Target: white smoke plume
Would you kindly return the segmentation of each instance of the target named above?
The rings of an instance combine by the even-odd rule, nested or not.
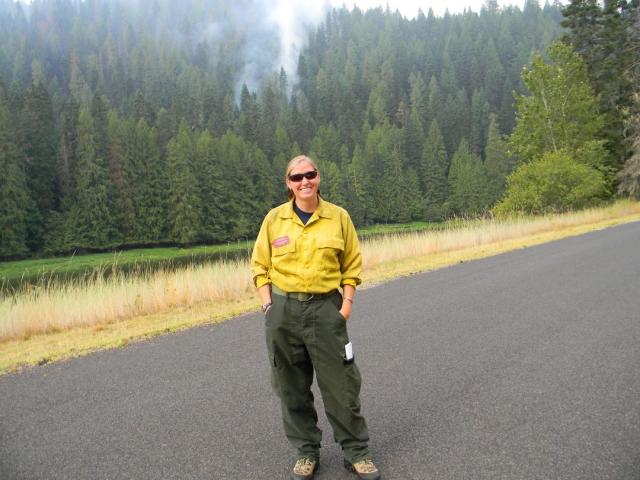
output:
[[[236,99],[239,99],[241,88],[245,83],[250,91],[256,91],[265,77],[283,68],[287,75],[290,90],[297,81],[297,68],[299,53],[305,45],[309,30],[314,27],[324,19],[326,13],[331,6],[328,2],[309,2],[298,0],[244,0],[235,2],[230,17],[239,22],[244,22],[246,30],[244,41],[244,66],[236,84]]]
[[[292,83],[296,80],[297,63],[300,51],[305,43],[308,30],[322,21],[327,11],[332,6],[327,2],[311,2],[295,0],[272,0],[273,6],[269,9],[271,12],[270,19],[278,26],[280,35],[280,53],[276,67],[283,67]]]

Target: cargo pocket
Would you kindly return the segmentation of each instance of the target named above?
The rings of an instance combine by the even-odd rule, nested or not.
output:
[[[274,337],[274,328],[272,324],[274,319],[273,314],[276,307],[275,302],[266,314],[264,321],[268,363],[269,361],[271,386],[276,394],[279,395],[280,387],[277,374],[277,369],[278,363],[276,341]]]
[[[282,368],[285,363],[281,357],[282,353],[279,351],[275,341],[272,344],[269,357],[270,361],[271,383],[272,388],[278,397],[282,398],[283,394],[283,384],[284,378],[283,380]]]
[[[361,377],[360,372],[355,362],[353,360],[349,363],[344,365],[344,376],[343,374],[344,387],[343,391],[345,396],[345,403],[351,407],[359,406],[359,397],[361,386]]]

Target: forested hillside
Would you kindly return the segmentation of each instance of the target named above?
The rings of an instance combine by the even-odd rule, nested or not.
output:
[[[229,2],[222,0],[38,0],[27,6],[8,0],[0,0],[0,187],[0,258],[141,245],[215,243],[253,237],[266,210],[285,200],[283,169],[292,155],[303,152],[320,161],[323,197],[347,207],[357,225],[425,219],[437,220],[451,214],[476,214],[495,204],[505,189],[505,176],[515,167],[502,138],[515,127],[513,91],[524,92],[520,75],[524,65],[562,34],[560,7],[529,0],[523,8],[500,8],[490,0],[480,12],[436,17],[429,11],[409,20],[392,11],[332,9],[321,23],[308,29],[294,72],[282,70],[281,31],[264,20],[268,9],[255,2]]]

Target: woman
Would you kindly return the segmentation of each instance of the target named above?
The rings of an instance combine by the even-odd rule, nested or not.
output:
[[[291,478],[295,480],[311,479],[318,467],[321,432],[317,425],[317,415],[310,389],[315,371],[327,415],[336,440],[342,447],[346,467],[363,479],[371,480],[380,479],[379,471],[372,462],[368,446],[369,437],[365,420],[361,414],[359,396],[361,377],[354,360],[352,346],[347,334],[346,321],[351,315],[356,286],[360,283],[361,256],[357,236],[349,215],[345,210],[322,199],[319,194],[320,176],[317,166],[308,156],[297,156],[288,163],[285,179],[290,201],[273,209],[266,215],[257,238],[251,261],[253,277],[261,298],[262,310],[266,317],[266,336],[273,388],[281,401],[284,429],[289,442],[297,449],[298,456]],[[342,287],[343,295],[337,290]]]

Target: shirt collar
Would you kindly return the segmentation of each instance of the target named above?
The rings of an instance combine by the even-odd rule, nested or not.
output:
[[[318,217],[323,218],[333,218],[333,213],[331,209],[324,200],[320,196],[318,207],[312,216],[317,214]],[[294,210],[293,205],[294,199],[291,199],[281,211],[280,216],[282,218],[293,218],[294,214]]]

